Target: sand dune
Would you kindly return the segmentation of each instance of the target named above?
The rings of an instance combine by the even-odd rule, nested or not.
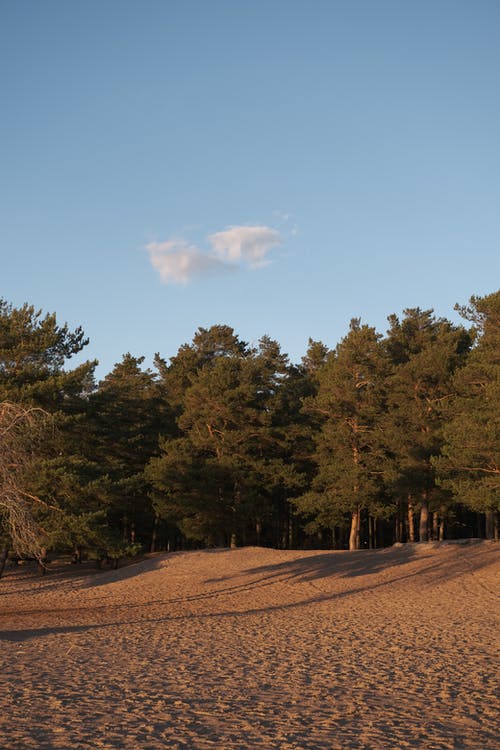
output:
[[[0,722],[0,745],[4,750],[195,749],[239,750],[264,748],[285,750],[422,748],[426,750],[498,748],[496,695],[499,555],[497,543],[479,542],[466,544],[428,544],[362,552],[283,551],[255,548],[178,553],[154,557],[120,570],[83,575],[51,573],[41,580],[22,570],[10,571],[0,582],[0,645],[2,686]]]

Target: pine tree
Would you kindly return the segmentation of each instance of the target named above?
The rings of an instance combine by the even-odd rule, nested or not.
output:
[[[454,326],[448,320],[435,317],[432,310],[423,311],[418,308],[405,310],[402,322],[394,315],[389,317],[390,326],[385,344],[393,369],[387,384],[387,413],[383,421],[383,431],[386,449],[392,467],[390,472],[392,491],[403,505],[403,498],[407,497],[408,539],[413,542],[413,509],[420,511],[418,540],[425,542],[429,537],[430,514],[433,513],[442,537],[446,509],[450,502],[450,495],[437,486],[433,458],[440,454],[443,443],[442,406],[451,398],[453,391],[452,379],[454,371],[465,363],[470,344],[470,334],[461,326]]]
[[[44,545],[56,544],[70,526],[76,529],[79,515],[85,511],[79,506],[75,513],[76,498],[82,503],[82,471],[76,472],[73,467],[80,465],[78,437],[89,396],[94,386],[93,374],[96,362],[86,362],[73,369],[66,369],[66,362],[88,344],[81,327],[71,332],[67,325],[59,326],[54,313],[44,315],[28,303],[17,309],[0,299],[0,400],[10,402],[22,409],[43,409],[50,417],[51,429],[45,433],[43,442],[38,442],[36,454],[23,475],[24,489],[39,500],[33,518],[44,531]]]
[[[350,523],[349,548],[353,550],[360,548],[361,520],[363,510],[368,509],[376,513],[383,493],[383,477],[378,423],[385,404],[384,381],[387,366],[380,343],[380,336],[373,328],[361,324],[358,319],[352,319],[348,334],[328,356],[324,365],[317,370],[318,386],[317,394],[308,401],[306,409],[321,417],[321,426],[316,439],[316,455],[317,472],[313,480],[311,491],[294,500],[300,511],[311,517],[310,529],[342,527],[348,518]]]
[[[114,533],[124,544],[150,543],[155,514],[151,499],[151,487],[144,474],[145,467],[151,458],[159,452],[159,438],[163,435],[170,435],[174,429],[172,413],[166,401],[161,384],[150,369],[142,369],[143,357],[137,358],[128,353],[99,384],[97,389],[89,399],[88,428],[88,440],[86,446],[86,454],[98,467],[101,486],[104,496],[108,522]]]
[[[187,536],[212,543],[225,544],[260,536],[263,522],[272,515],[271,498],[284,481],[292,481],[293,472],[284,459],[281,437],[283,431],[273,405],[281,388],[288,364],[277,343],[264,336],[256,349],[244,344],[228,326],[215,326],[209,330],[199,329],[191,345],[182,347],[162,374],[177,411],[178,437],[174,440],[163,440],[161,457],[152,460],[147,473],[159,493],[156,502],[163,515],[176,523]]]
[[[35,405],[52,413],[61,410],[68,412],[77,400],[91,392],[94,386],[93,373],[97,363],[88,361],[71,370],[65,370],[66,361],[81,351],[88,343],[81,328],[71,332],[67,324],[58,325],[55,314],[47,314],[42,317],[42,312],[27,304],[17,309],[0,298],[0,400]]]
[[[486,522],[486,536],[498,538],[498,511],[500,507],[500,291],[484,297],[472,297],[468,307],[457,308],[466,319],[474,323],[477,340],[465,366],[456,373],[454,381],[455,395],[444,407],[443,412],[446,422],[443,432],[444,445],[441,455],[432,462],[438,473],[440,484],[453,492],[456,500],[473,510],[485,514]]]

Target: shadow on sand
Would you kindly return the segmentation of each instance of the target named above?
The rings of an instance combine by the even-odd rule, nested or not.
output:
[[[294,610],[365,593],[370,593],[415,577],[421,577],[423,584],[449,580],[455,576],[476,573],[494,560],[498,552],[497,544],[481,550],[481,559],[475,560],[473,568],[464,564],[461,553],[450,558],[432,555],[432,549],[426,554],[420,549],[418,553],[419,560],[425,560],[425,566],[397,574],[398,567],[410,562],[417,553],[410,547],[406,548],[354,553],[322,553],[305,556],[295,560],[245,570],[237,575],[259,575],[256,580],[246,580],[243,584],[230,586],[193,595],[134,604],[102,605],[62,610],[34,610],[17,613],[19,615],[42,614],[48,616],[55,614],[66,616],[74,622],[80,612],[91,622],[0,631],[0,641],[20,642],[35,638],[60,634],[83,633],[98,629],[117,628],[121,626],[132,627],[136,625],[151,626],[172,621],[187,620],[204,621],[223,618],[236,618]],[[309,583],[330,577],[353,578],[387,572],[381,579],[335,592],[325,592],[293,602],[240,609],[222,606],[216,611],[195,613],[191,611],[155,616],[151,610],[159,606],[163,608],[170,605],[217,598],[223,595],[247,592],[250,596],[252,591],[276,583],[285,584],[293,580]],[[114,618],[105,622],[94,622],[103,613]],[[138,609],[143,613],[141,617],[133,616]],[[215,579],[220,582],[234,577]]]

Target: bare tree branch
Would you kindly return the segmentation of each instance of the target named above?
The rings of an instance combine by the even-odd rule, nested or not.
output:
[[[33,504],[40,504],[46,508],[56,509],[28,491],[29,476],[37,460],[37,448],[46,434],[50,416],[40,408],[24,406],[9,402],[0,402],[0,526],[9,537],[12,548],[17,554],[27,554],[41,561],[44,555],[44,539],[46,532],[33,515]]]

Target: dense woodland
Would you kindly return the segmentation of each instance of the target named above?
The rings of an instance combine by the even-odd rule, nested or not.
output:
[[[173,550],[199,546],[267,545],[276,547],[361,548],[404,542],[480,536],[499,538],[497,522],[500,494],[500,290],[459,309],[465,324],[458,325],[419,308],[405,310],[403,316],[390,315],[385,336],[355,318],[334,350],[312,339],[300,364],[291,364],[278,343],[264,335],[255,348],[241,340],[226,324],[201,329],[168,360],[157,354],[153,368],[145,368],[143,359],[127,354],[101,382],[95,383],[95,360],[71,368],[71,359],[88,344],[82,329],[72,330],[28,304],[17,308],[0,299],[0,543],[3,560],[9,551],[43,559],[49,550],[116,558],[141,551]]]

